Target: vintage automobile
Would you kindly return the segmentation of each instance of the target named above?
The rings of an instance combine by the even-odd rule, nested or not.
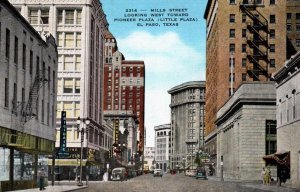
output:
[[[154,169],[154,171],[153,176],[156,177],[162,177],[163,175],[163,173],[161,169]]]
[[[204,167],[198,167],[196,170],[195,178],[197,178],[195,179],[201,178],[206,180],[207,178],[206,171]]]
[[[127,179],[126,176],[126,169],[122,167],[117,167],[119,168],[114,168],[112,171],[111,176],[111,180],[114,181],[123,181]]]

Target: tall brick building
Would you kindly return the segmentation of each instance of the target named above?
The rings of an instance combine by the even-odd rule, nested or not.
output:
[[[144,146],[144,119],[145,81],[145,70],[144,61],[126,60],[122,53],[118,51],[117,43],[116,40],[108,30],[105,35],[105,46],[104,55],[105,59],[104,72],[104,87],[103,96],[104,116],[112,116],[112,115],[124,118],[129,115],[137,117],[137,127],[138,147],[137,151],[132,151],[132,153],[138,152],[142,154]]]
[[[280,68],[284,63],[285,59],[287,42],[285,37],[287,36],[286,27],[286,17],[287,1],[271,0],[210,0],[207,5],[204,17],[207,23],[207,44],[206,99],[206,129],[205,133],[206,139],[205,143],[206,149],[212,156],[216,154],[216,129],[215,122],[217,112],[243,82],[256,81],[270,81],[271,74]]]

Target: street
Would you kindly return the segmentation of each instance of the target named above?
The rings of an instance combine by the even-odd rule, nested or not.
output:
[[[196,179],[193,177],[188,177],[181,174],[172,175],[170,174],[164,174],[162,178],[158,177],[155,177],[151,174],[147,174],[145,175],[139,176],[129,180],[121,182],[122,181],[94,182],[90,182],[88,188],[79,191],[90,192],[96,191],[99,192],[142,192],[140,191],[147,192],[194,192],[198,191],[209,192],[255,192],[265,191],[288,192],[295,192],[300,190],[298,190],[285,187],[277,187],[275,184],[271,186],[266,186],[256,182],[245,183],[241,182],[228,182],[230,181],[221,182],[214,178],[210,178],[207,180]]]

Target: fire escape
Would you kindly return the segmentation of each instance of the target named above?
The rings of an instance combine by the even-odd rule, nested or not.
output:
[[[251,66],[247,65],[247,73],[249,77],[253,78],[253,81],[259,81],[263,79],[259,76],[264,76],[268,80],[270,79],[270,75],[268,72],[268,67],[269,63],[268,56],[268,51],[269,47],[268,42],[268,22],[266,18],[257,10],[257,7],[262,6],[261,1],[244,1],[240,6],[240,10],[250,19],[247,23],[247,29],[251,35],[247,37],[247,43],[250,48],[250,51],[247,51],[247,57],[248,61],[253,65]]]

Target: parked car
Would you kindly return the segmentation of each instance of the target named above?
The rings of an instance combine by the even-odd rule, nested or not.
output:
[[[204,167],[200,167],[196,169],[196,176],[195,174],[196,179],[201,178],[206,180],[207,178],[207,176],[206,171]]]
[[[114,168],[112,171],[111,176],[111,180],[116,181],[122,181],[127,179],[126,175],[127,175],[126,169],[122,167],[117,167],[119,168]]]
[[[163,176],[163,173],[161,169],[154,169],[154,171],[153,176],[156,177],[156,176],[161,177]]]

